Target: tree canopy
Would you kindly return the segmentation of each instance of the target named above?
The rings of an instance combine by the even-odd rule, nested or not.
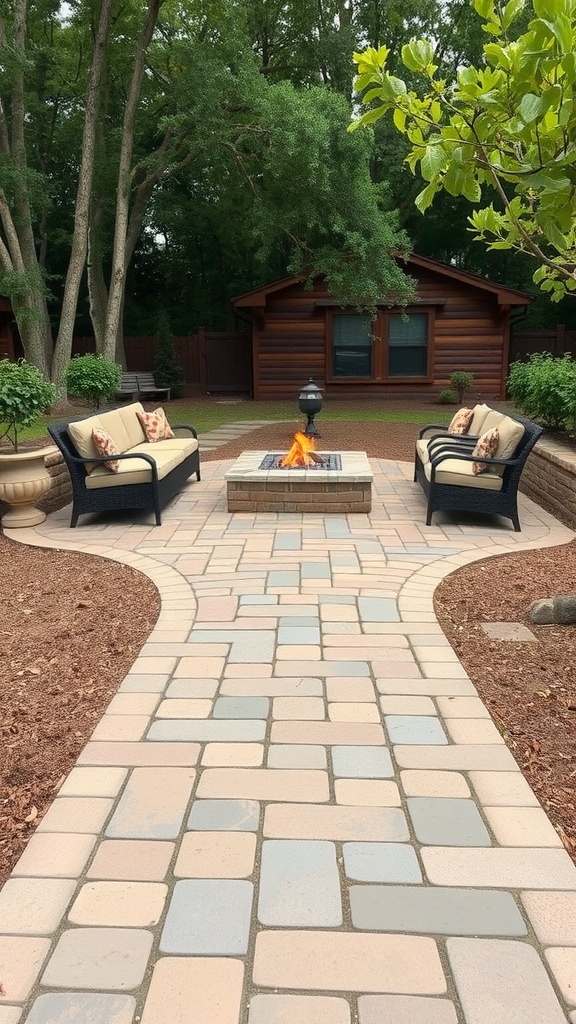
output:
[[[463,196],[476,207],[469,218],[476,239],[484,241],[490,250],[516,250],[537,259],[539,265],[532,278],[555,301],[576,290],[576,219],[574,212],[576,177],[576,0],[533,0],[532,16],[527,25],[523,0],[510,0],[504,7],[491,0],[474,0],[489,41],[483,45],[483,59],[476,65],[469,63],[459,67],[454,77],[447,77],[437,57],[438,48],[430,40],[412,38],[401,49],[402,62],[410,75],[405,80],[387,70],[390,53],[388,46],[370,47],[354,56],[358,71],[354,86],[366,110],[351,124],[351,130],[374,123],[392,110],[394,126],[409,142],[408,164],[426,183],[414,201],[423,213],[442,190],[454,197]]]

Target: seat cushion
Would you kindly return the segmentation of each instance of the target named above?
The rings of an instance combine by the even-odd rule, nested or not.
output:
[[[194,452],[198,447],[198,441],[193,438],[174,438],[173,440],[151,443],[144,442],[129,451],[132,455],[145,454],[150,455],[156,463],[159,479],[166,477],[170,471],[184,461],[185,457]],[[86,478],[86,486],[90,489],[94,489],[111,486],[118,486],[142,483],[150,483],[152,478],[152,469],[144,459],[134,459],[119,460],[118,473],[113,475],[101,465],[97,465]]]
[[[430,447],[433,443],[436,450],[435,452],[437,455],[440,445],[461,444],[465,435],[454,435],[450,436],[442,436],[441,438],[419,439],[416,443],[416,450],[423,465],[430,461]],[[473,445],[472,440],[469,445]]]
[[[474,475],[472,469],[472,462],[450,458],[446,458],[436,469],[435,482],[441,484],[486,489],[497,491],[501,490],[503,482],[501,476],[489,468],[480,475]],[[431,466],[429,462],[424,468],[426,477],[431,480]]]

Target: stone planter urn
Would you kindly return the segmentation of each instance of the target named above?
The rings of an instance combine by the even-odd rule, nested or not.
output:
[[[8,511],[4,513],[1,522],[2,526],[7,529],[30,527],[42,523],[46,518],[46,514],[34,506],[50,489],[51,479],[45,464],[45,457],[56,451],[54,445],[41,448],[0,455],[0,500],[8,506]]]

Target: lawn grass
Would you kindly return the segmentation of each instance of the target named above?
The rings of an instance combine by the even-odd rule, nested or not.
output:
[[[174,424],[191,424],[202,434],[234,422],[250,420],[281,421],[304,424],[305,418],[299,411],[296,401],[270,401],[256,402],[249,400],[222,399],[204,396],[164,403],[169,421]],[[371,400],[326,402],[319,416],[319,421],[360,421],[403,422],[448,424],[455,411],[454,406],[442,406],[415,400]],[[46,436],[48,423],[74,415],[90,415],[91,410],[76,405],[66,415],[42,416],[31,426],[22,430],[19,436],[19,441],[33,440]]]

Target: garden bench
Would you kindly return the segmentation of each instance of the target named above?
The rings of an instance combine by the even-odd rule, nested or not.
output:
[[[520,530],[517,503],[518,484],[527,458],[543,431],[542,427],[524,417],[507,415],[484,405],[475,406],[469,434],[449,434],[444,426],[429,424],[421,429],[416,443],[414,480],[420,483],[427,497],[426,525],[430,525],[434,511],[464,511],[500,515],[511,519],[516,532]],[[478,438],[493,426],[498,428],[500,439],[495,455],[489,459],[471,455]],[[487,463],[487,470],[475,476],[472,471],[473,462]]]
[[[137,371],[139,372],[128,372],[122,373],[120,386],[115,396],[116,401],[128,398],[132,401],[145,400],[155,400],[157,399],[169,401],[170,397],[170,388],[163,388],[156,386],[153,374],[149,372]]]
[[[135,509],[154,512],[156,525],[161,525],[161,509],[178,494],[190,476],[195,473],[200,481],[199,449],[196,430],[190,426],[178,425],[173,427],[174,438],[149,442],[136,412],[145,412],[139,402],[115,410],[88,417],[78,417],[53,423],[47,428],[62,454],[70,474],[73,493],[71,527],[75,527],[80,514]],[[98,456],[92,436],[93,428],[100,428],[110,436],[120,454],[112,456],[120,462],[118,472],[113,472],[105,466],[111,456]]]

